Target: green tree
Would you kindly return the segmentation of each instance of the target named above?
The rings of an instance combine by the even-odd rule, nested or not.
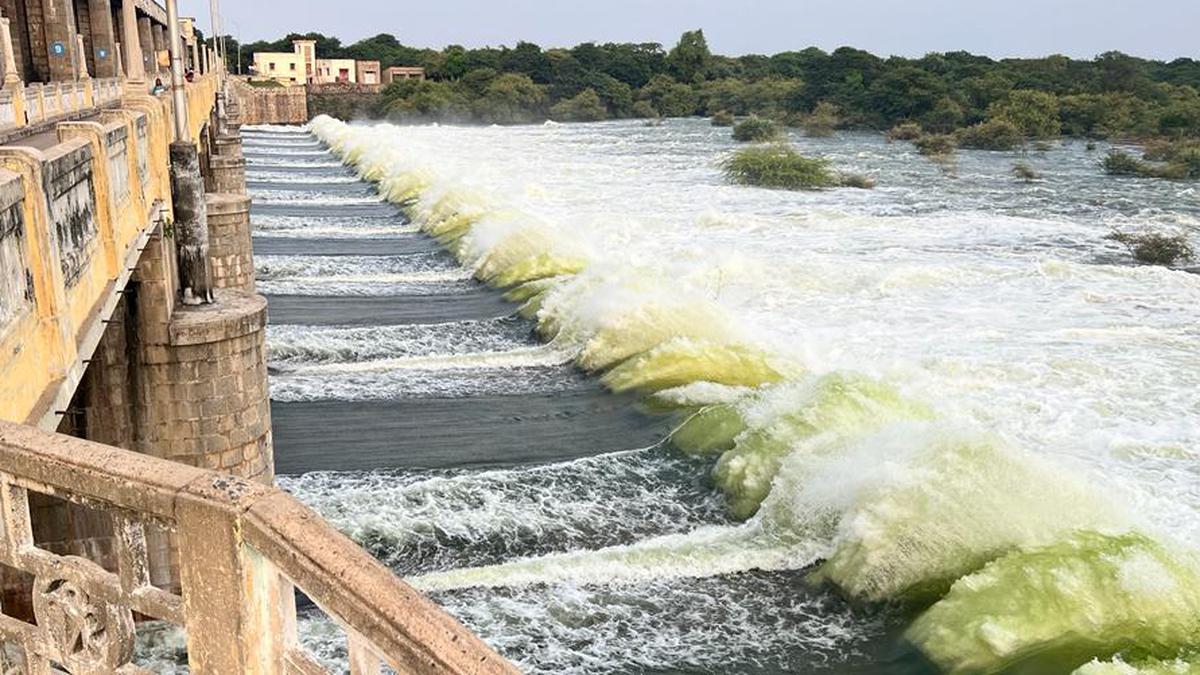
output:
[[[581,122],[600,121],[607,117],[607,108],[593,89],[589,88],[584,90],[572,98],[560,101],[550,108],[550,114],[553,119],[563,121],[577,121]]]
[[[1061,123],[1059,119],[1059,103],[1056,96],[1045,92],[1030,90],[1013,90],[1006,100],[992,104],[989,108],[989,118],[995,119],[1002,118],[1012,122],[1024,136],[1034,138],[1048,138],[1058,135],[1061,129]]]
[[[696,114],[698,107],[698,97],[691,87],[677,82],[667,75],[656,75],[641,91],[640,97],[649,103],[659,116],[668,117],[681,117]]]
[[[963,106],[949,96],[944,96],[935,103],[930,111],[921,118],[923,127],[937,133],[946,133],[962,127],[966,117]]]
[[[530,122],[542,118],[545,111],[546,94],[541,86],[533,82],[528,75],[517,73],[505,73],[498,76],[487,85],[483,97],[475,102],[475,114],[484,122],[503,124],[514,124]]]
[[[444,58],[441,70],[442,76],[451,79],[458,79],[463,77],[469,70],[469,65],[467,51],[465,48],[459,45],[450,45],[443,50]]]
[[[688,83],[700,82],[706,79],[711,62],[713,57],[708,47],[702,30],[694,30],[683,33],[678,43],[667,56],[667,63],[671,73],[678,81]]]

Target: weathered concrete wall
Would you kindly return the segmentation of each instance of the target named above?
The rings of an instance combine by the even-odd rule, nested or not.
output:
[[[127,127],[119,124],[114,124],[105,132],[105,145],[109,166],[109,187],[110,197],[115,204],[121,204],[127,201],[130,195],[130,176],[128,142],[129,136]]]
[[[34,301],[33,279],[28,256],[22,202],[24,195],[20,177],[11,172],[0,170],[0,325],[8,325],[19,316],[30,311]]]
[[[374,118],[379,116],[383,98],[381,94],[382,86],[378,84],[372,85],[342,83],[308,84],[308,111],[311,117],[323,114],[346,120]]]
[[[159,226],[171,206],[166,156],[172,127],[168,100],[139,94],[127,95],[119,109],[105,111],[96,121],[58,123],[59,143],[44,151],[12,144],[0,147],[0,220],[3,233],[0,243],[0,418],[55,428],[85,370],[85,361],[102,337],[105,322],[148,237]],[[190,137],[197,140],[215,99],[215,80],[207,75],[188,88],[189,108],[205,109],[205,115],[189,120]]]
[[[92,155],[86,141],[79,139],[55,146],[47,151],[44,164],[44,178],[49,204],[50,221],[54,231],[59,263],[65,283],[69,289],[79,283],[94,251],[97,229],[93,198],[94,188],[91,169]],[[103,282],[98,278],[93,281]]]
[[[304,86],[275,87],[254,87],[236,80],[235,85],[236,96],[239,100],[241,123],[249,125],[264,124],[304,124],[310,119]]]

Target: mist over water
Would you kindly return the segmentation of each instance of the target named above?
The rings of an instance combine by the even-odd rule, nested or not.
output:
[[[269,207],[254,216],[257,238],[336,240],[433,234],[446,248],[401,255],[258,255],[260,290],[273,295],[470,299],[481,292],[473,277],[510,290],[526,315],[394,325],[271,325],[272,398],[282,402],[434,400],[575,395],[600,381],[614,390],[638,392],[681,425],[672,442],[596,454],[605,432],[573,439],[572,459],[494,469],[384,469],[282,476],[280,482],[527,670],[546,673],[875,671],[892,658],[898,635],[923,650],[922,666],[891,665],[891,672],[1009,667],[1057,635],[1096,634],[1100,661],[1142,645],[1138,630],[1167,635],[1149,656],[1185,659],[1199,629],[1188,613],[1200,607],[1196,552],[1200,544],[1200,274],[1131,264],[1110,232],[1150,226],[1200,235],[1200,193],[1193,183],[1106,178],[1081,142],[1029,154],[961,152],[953,170],[924,161],[907,145],[866,133],[794,140],[804,153],[827,155],[838,168],[874,176],[878,189],[791,193],[724,185],[717,164],[734,147],[725,130],[698,120],[672,120],[652,129],[633,122],[505,128],[350,126],[324,119],[312,128],[332,149],[247,146],[252,192]],[[332,168],[342,161],[378,185],[378,195],[318,194],[281,177],[289,165]],[[1002,580],[1014,598],[1064,597],[1048,617],[1007,605],[984,592]],[[337,208],[400,203],[412,221],[370,217]],[[305,624],[312,644],[336,657],[339,648],[315,617]],[[323,216],[311,219],[269,210],[297,195]],[[1015,161],[1026,161],[1046,179],[1027,185],[1010,176]],[[1150,602],[1163,584],[1175,589],[1172,602]]]

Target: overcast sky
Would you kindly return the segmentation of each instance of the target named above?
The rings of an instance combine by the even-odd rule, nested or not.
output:
[[[1181,56],[1199,57],[1200,0],[591,0],[416,0],[220,0],[226,31],[246,41],[276,39],[290,32],[316,31],[340,37],[345,44],[382,32],[394,33],[404,44],[422,47],[510,45],[521,39],[545,46],[571,46],[581,42],[659,42],[670,47],[684,30],[702,27],[713,51],[721,54],[774,53],[814,45],[829,50],[847,44],[882,55],[918,56],[931,51],[965,50],[997,57],[1060,54],[1087,58],[1110,49],[1165,60]],[[209,29],[209,0],[180,0],[182,14],[197,16],[203,30]]]

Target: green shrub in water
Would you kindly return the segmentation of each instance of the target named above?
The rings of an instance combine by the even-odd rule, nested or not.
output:
[[[1146,161],[1139,159],[1124,151],[1112,150],[1101,164],[1108,175],[1127,176],[1136,176],[1177,180],[1200,180],[1200,143],[1192,142],[1180,142],[1152,141],[1146,145],[1143,156]]]
[[[809,158],[802,155],[789,145],[773,144],[742,149],[723,161],[722,168],[727,179],[734,184],[793,190],[827,188],[841,185],[841,178],[830,170],[828,160],[821,158]]]
[[[1144,263],[1169,266],[1194,259],[1195,253],[1185,234],[1170,234],[1154,231],[1138,233],[1115,232],[1106,237],[1124,245],[1137,260]]]
[[[1130,154],[1120,150],[1111,150],[1102,162],[1102,166],[1107,174],[1117,176],[1140,176],[1145,174],[1144,163]]]
[[[734,123],[734,115],[730,112],[726,110],[720,110],[713,114],[711,119],[711,123],[713,126],[724,127],[731,127]]]
[[[995,151],[1003,151],[1012,150],[1020,146],[1023,142],[1023,137],[1019,128],[1009,120],[1002,118],[995,118],[961,130],[957,134],[958,145],[965,148]]]
[[[1150,161],[1164,162],[1166,166],[1151,167],[1159,177],[1178,179],[1200,179],[1200,142],[1190,141],[1179,141],[1173,142],[1160,140],[1147,143],[1144,149],[1143,158]]]
[[[860,174],[848,173],[842,173],[840,176],[840,186],[845,187],[863,189],[871,189],[875,187],[876,181],[869,177]]]
[[[889,141],[914,141],[921,137],[924,133],[922,127],[918,124],[914,122],[905,122],[895,126],[888,132],[887,137]]]
[[[827,101],[820,101],[809,115],[805,117],[801,124],[807,136],[814,137],[825,137],[832,136],[840,120],[835,106]]]
[[[734,140],[742,142],[764,142],[778,139],[782,134],[782,130],[778,124],[771,120],[754,116],[752,116],[734,125],[732,135]]]
[[[1040,175],[1027,163],[1022,162],[1014,165],[1012,172],[1015,177],[1025,182],[1032,182],[1040,178]]]
[[[955,136],[948,134],[927,134],[915,140],[914,144],[920,154],[933,157],[944,157],[953,154],[957,146],[956,140]]]

